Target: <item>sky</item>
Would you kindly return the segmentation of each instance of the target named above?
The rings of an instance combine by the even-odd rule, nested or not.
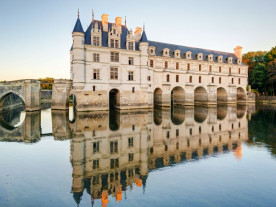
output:
[[[95,19],[100,19],[103,13],[109,14],[109,22],[115,22],[115,18],[120,15],[123,19],[127,16],[127,28],[135,30],[136,26],[145,27],[148,39],[156,41],[228,52],[233,52],[233,48],[238,45],[243,46],[243,52],[263,50],[267,51],[276,45],[276,11],[276,0],[233,0],[229,1],[219,0],[158,0],[121,1],[117,0],[49,0],[45,1],[39,0],[0,0],[0,81],[6,80],[31,79],[48,77],[59,78],[70,78],[70,50],[72,43],[72,33],[77,17],[78,7],[80,11],[80,18],[85,31],[92,20],[92,8],[94,9]]]

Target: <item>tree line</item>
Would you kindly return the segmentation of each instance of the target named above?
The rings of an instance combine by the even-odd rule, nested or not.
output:
[[[274,96],[276,91],[276,47],[274,47],[269,51],[263,51],[249,52],[243,55],[243,63],[247,65],[248,65],[248,80],[249,84],[253,90],[254,91],[264,95],[267,95]]]

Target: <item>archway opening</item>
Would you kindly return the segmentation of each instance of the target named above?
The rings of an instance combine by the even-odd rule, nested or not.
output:
[[[225,89],[221,87],[220,87],[218,88],[217,89],[217,103],[219,104],[223,104],[227,103],[227,93]]]
[[[202,87],[197,87],[194,92],[194,102],[195,104],[204,105],[208,103],[208,95],[206,89]]]
[[[178,87],[173,88],[173,90],[171,92],[171,104],[172,106],[177,105],[179,106],[184,105],[185,99],[185,93],[183,88],[178,86]]]
[[[156,88],[154,91],[154,107],[162,107],[162,90],[160,88]]]
[[[119,109],[120,107],[120,93],[118,89],[112,89],[111,91],[110,89],[109,96],[109,106],[110,110]]]
[[[237,90],[237,102],[245,102],[246,100],[246,94],[244,89],[240,87],[238,87]]]
[[[76,96],[73,94],[72,93],[69,97],[69,119],[70,123],[73,123],[75,121],[76,109],[75,110],[76,106]]]

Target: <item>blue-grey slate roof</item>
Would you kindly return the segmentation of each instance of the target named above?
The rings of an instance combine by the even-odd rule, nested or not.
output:
[[[84,33],[84,32],[80,19],[78,18],[76,22],[75,26],[73,30],[73,32],[79,32]]]
[[[140,41],[141,42],[148,42],[148,41],[145,31],[143,31]]]
[[[170,57],[174,57],[174,51],[176,50],[180,50],[181,52],[181,57],[183,58],[186,52],[190,51],[191,53],[192,51],[192,59],[197,59],[197,55],[198,53],[202,53],[203,55],[203,60],[207,60],[207,56],[211,54],[213,54],[213,60],[216,61],[218,57],[218,56],[222,55],[223,57],[223,62],[227,63],[227,58],[232,57],[233,59],[233,63],[237,63],[237,58],[235,54],[234,53],[230,53],[217,51],[205,49],[191,47],[176,45],[167,43],[163,43],[154,41],[147,41],[149,42],[149,46],[154,46],[155,48],[156,57],[157,56],[163,56],[163,49],[167,48],[170,49],[169,53]]]

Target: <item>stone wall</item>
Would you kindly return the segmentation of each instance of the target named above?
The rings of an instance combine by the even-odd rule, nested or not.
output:
[[[52,100],[52,90],[41,90],[41,101],[44,102],[51,102]]]
[[[276,96],[256,96],[256,101],[257,103],[266,104],[276,104]]]

